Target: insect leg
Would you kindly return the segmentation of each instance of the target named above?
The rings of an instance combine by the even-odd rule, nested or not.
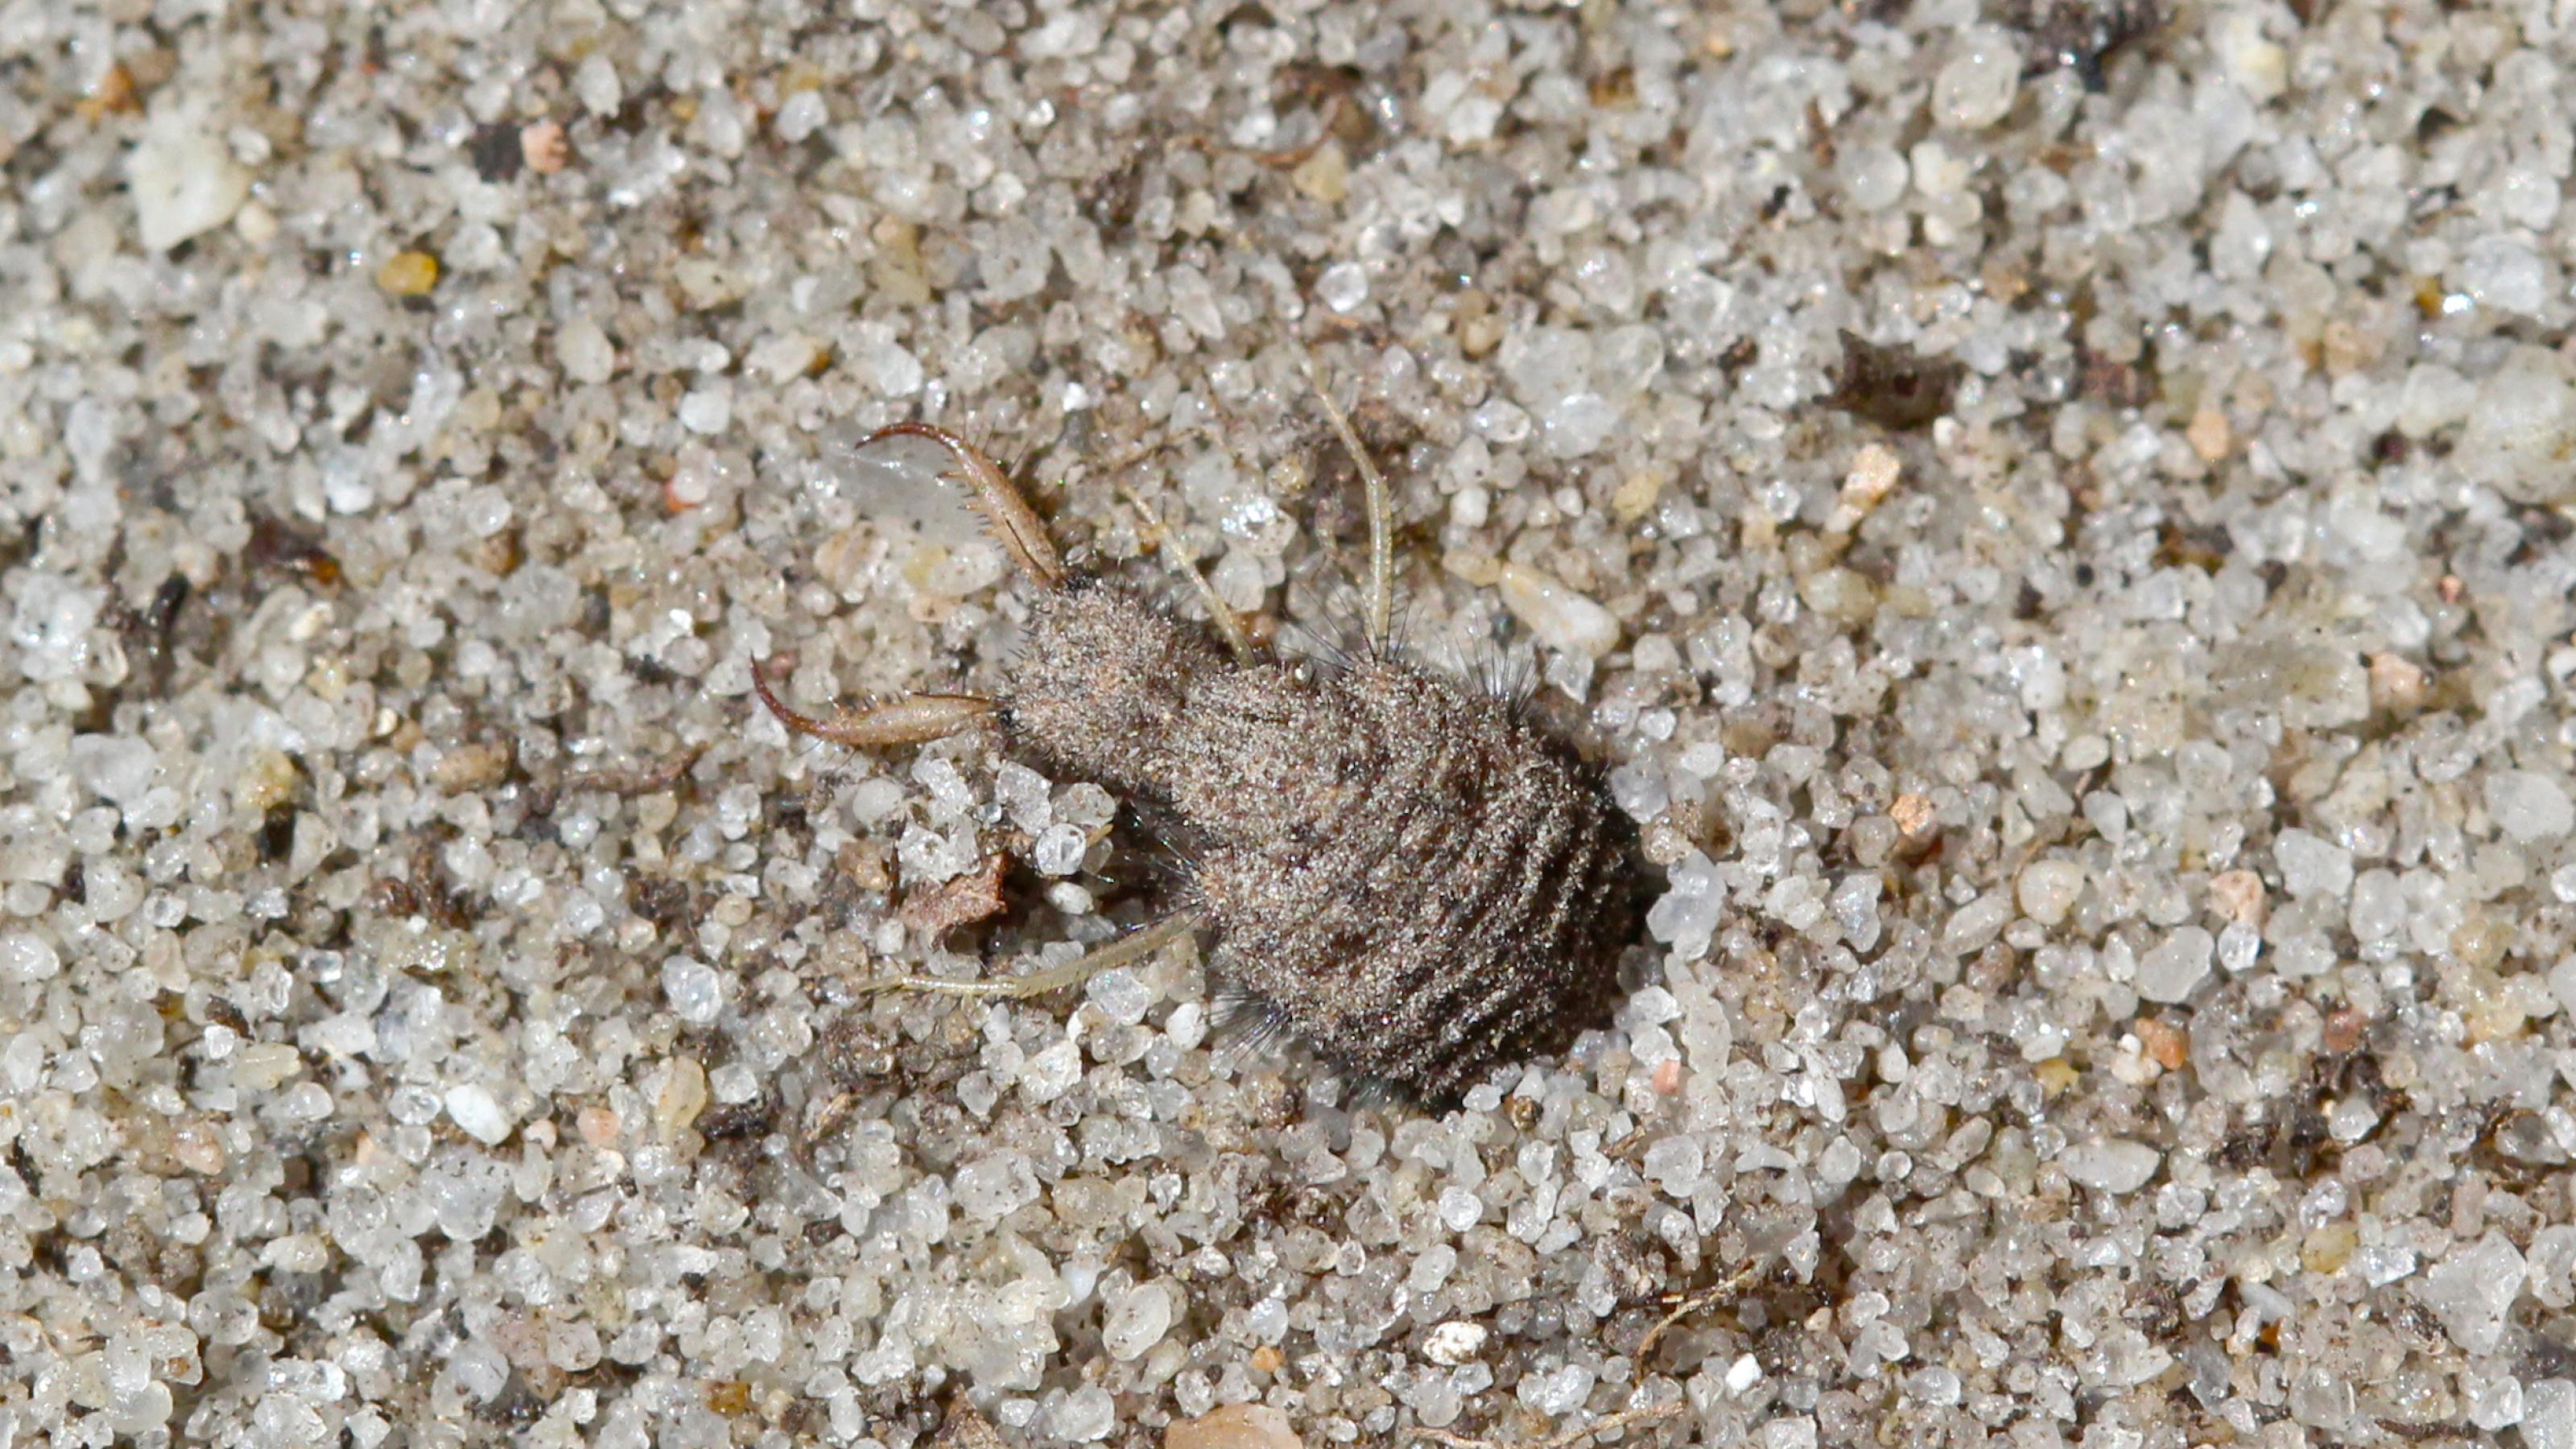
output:
[[[1382,650],[1390,639],[1393,571],[1390,500],[1386,482],[1358,438],[1347,415],[1334,400],[1308,356],[1304,360],[1305,370],[1331,426],[1356,464],[1363,480],[1370,531],[1370,573],[1366,641],[1372,652]]]
[[[917,421],[900,423],[879,430],[861,442],[860,447],[893,436],[918,436],[947,448],[959,471],[953,475],[968,486],[973,504],[1019,567],[1045,588],[1060,588],[1066,580],[1066,569],[1039,516],[994,462],[960,436],[934,425]]]
[[[862,991],[913,990],[971,996],[1024,998],[1075,985],[1098,973],[1149,957],[1160,948],[1198,929],[1205,919],[1197,912],[1183,911],[1112,941],[1066,964],[1019,977],[976,980],[954,980],[921,976],[902,976],[866,983]]]
[[[1258,655],[1238,615],[1213,590],[1184,541],[1165,527],[1149,505],[1131,489],[1121,488],[1121,493],[1160,538],[1161,545],[1196,592],[1237,665],[1248,667],[1258,662]]]
[[[762,703],[792,731],[851,747],[880,747],[928,742],[961,732],[993,714],[995,702],[973,694],[915,694],[854,710],[838,711],[828,719],[799,712],[779,698],[771,682],[766,660],[753,664],[753,688]]]

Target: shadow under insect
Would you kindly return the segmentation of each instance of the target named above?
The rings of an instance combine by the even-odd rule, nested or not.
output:
[[[1339,663],[1263,658],[1226,607],[1201,585],[1215,629],[1182,622],[1113,579],[1069,570],[1028,502],[988,458],[960,437],[926,423],[899,424],[870,437],[921,436],[945,447],[974,504],[1021,572],[1038,586],[1023,646],[995,694],[920,694],[820,718],[788,707],[756,670],[759,697],[791,730],[855,747],[893,747],[990,725],[1012,754],[1118,792],[1166,828],[1180,858],[1174,903],[1160,920],[1068,964],[1021,977],[967,982],[903,976],[876,987],[1030,997],[1140,959],[1189,933],[1208,936],[1222,1023],[1243,1038],[1293,1034],[1369,1090],[1445,1107],[1504,1064],[1555,1051],[1608,1016],[1621,951],[1634,939],[1641,908],[1634,825],[1614,806],[1598,771],[1508,699],[1425,670],[1388,644],[1392,564],[1385,483],[1328,397],[1326,415],[1359,464],[1369,497],[1371,565],[1363,646]]]

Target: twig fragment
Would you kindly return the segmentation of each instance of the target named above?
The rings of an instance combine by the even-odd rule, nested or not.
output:
[[[1759,1266],[1749,1265],[1725,1281],[1685,1298],[1641,1338],[1633,1356],[1641,1361],[1647,1357],[1663,1335],[1686,1317],[1722,1300],[1734,1297],[1759,1276]]]

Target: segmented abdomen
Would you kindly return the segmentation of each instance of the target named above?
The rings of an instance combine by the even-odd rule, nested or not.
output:
[[[1371,660],[1309,682],[1279,667],[1206,674],[1178,720],[1161,791],[1205,843],[1195,874],[1218,938],[1221,979],[1257,998],[1337,1064],[1435,1100],[1451,1100],[1502,1061],[1549,1048],[1597,1018],[1615,984],[1615,958],[1635,924],[1629,830],[1590,771],[1553,739],[1513,718],[1506,706],[1397,661]]]

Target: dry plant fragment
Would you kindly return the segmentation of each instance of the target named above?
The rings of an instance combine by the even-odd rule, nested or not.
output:
[[[1656,1422],[1677,1416],[1684,1412],[1686,1405],[1676,1401],[1611,1414],[1593,1423],[1564,1431],[1546,1439],[1520,1444],[1468,1436],[1441,1429],[1417,1427],[1411,1431],[1416,1438],[1449,1446],[1453,1449],[1571,1449],[1588,1440],[1644,1423]]]
[[[907,929],[933,940],[954,928],[990,918],[1008,908],[1001,886],[1010,859],[1002,852],[991,853],[977,869],[907,897],[898,915]]]
[[[1717,1303],[1736,1296],[1759,1275],[1758,1267],[1748,1266],[1725,1281],[1685,1298],[1641,1338],[1633,1357],[1641,1362],[1646,1359],[1663,1335],[1688,1316]]]
[[[563,126],[559,123],[549,120],[531,123],[520,131],[518,138],[524,164],[531,170],[541,175],[549,175],[561,171],[570,162],[570,148]]]

